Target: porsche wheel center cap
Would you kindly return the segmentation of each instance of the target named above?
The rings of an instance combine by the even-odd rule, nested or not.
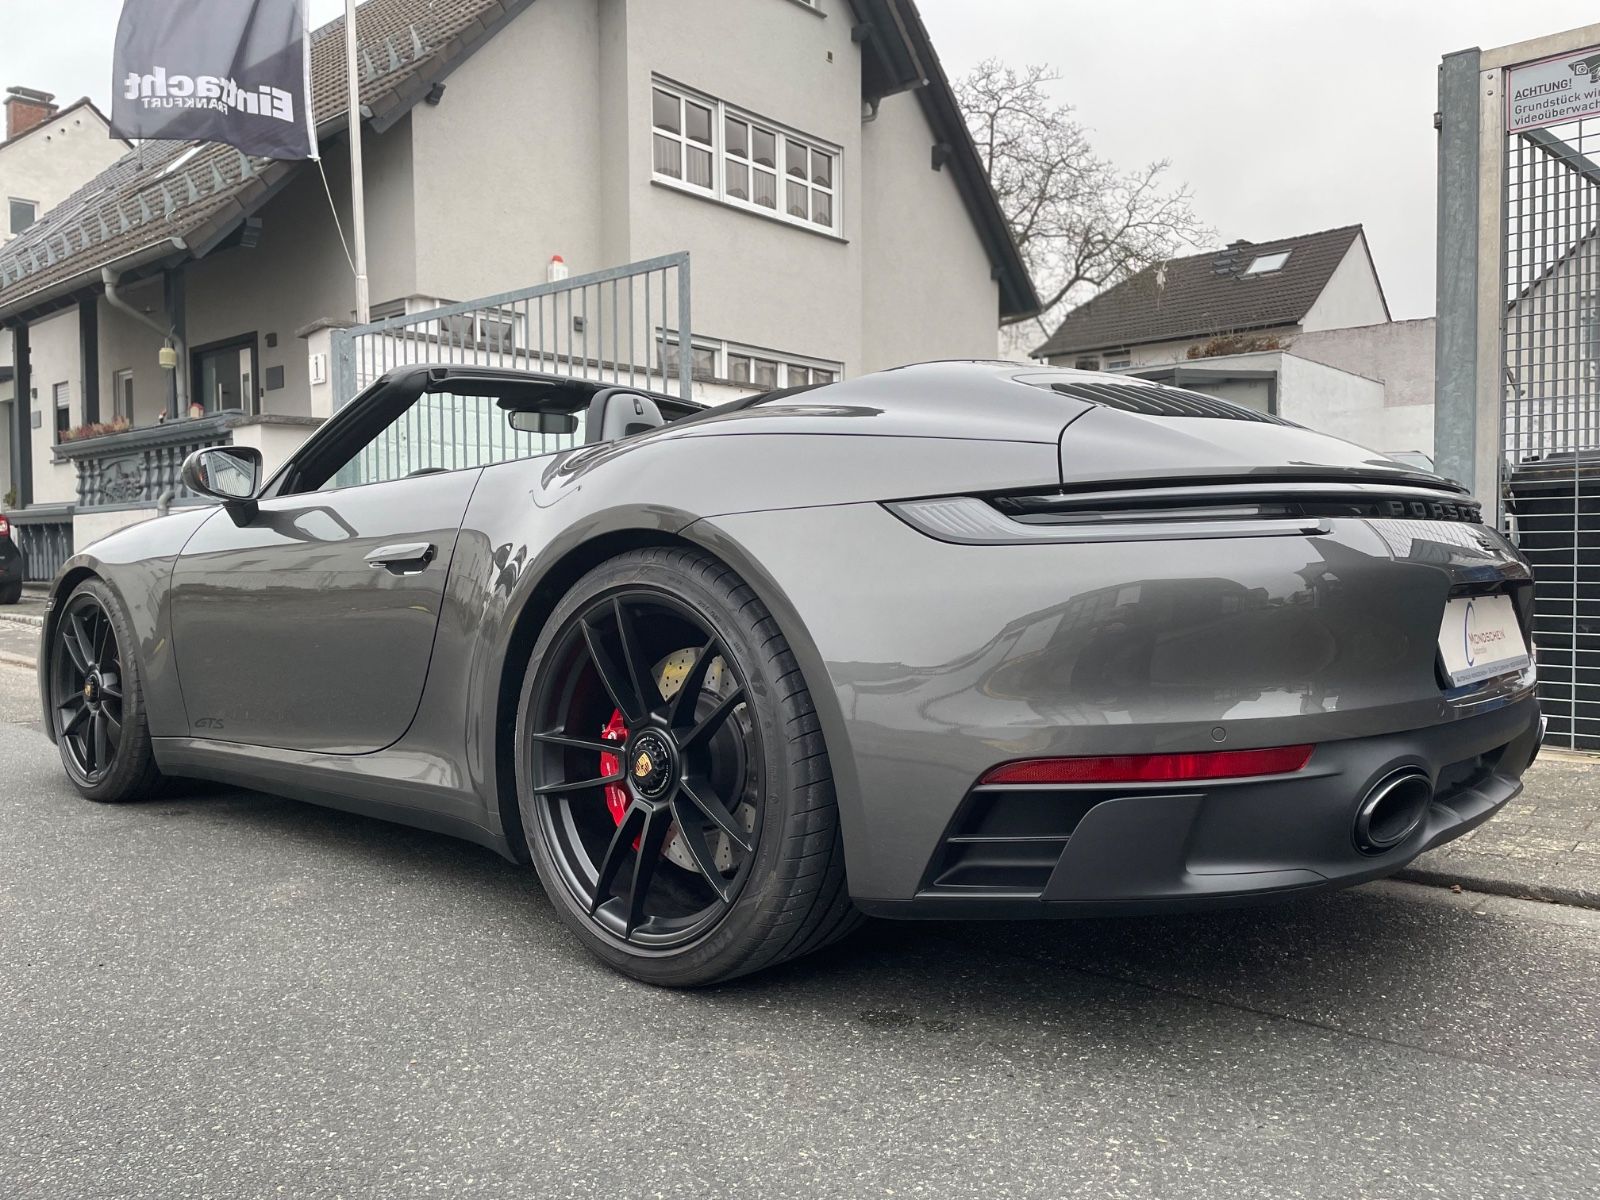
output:
[[[675,752],[665,737],[653,731],[645,731],[634,738],[628,749],[624,765],[628,779],[636,792],[647,799],[658,799],[669,789],[675,773]]]
[[[85,701],[92,705],[96,704],[100,700],[101,685],[97,675],[91,674],[86,680],[82,689],[82,694]]]

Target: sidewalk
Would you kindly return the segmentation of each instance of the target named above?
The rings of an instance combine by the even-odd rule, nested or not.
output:
[[[1526,777],[1524,792],[1482,827],[1418,859],[1399,877],[1441,886],[1457,885],[1467,890],[1600,908],[1600,758],[1546,750]],[[41,596],[25,596],[21,604],[0,609],[0,666],[33,670],[43,609]]]
[[[1460,885],[1463,889],[1600,908],[1600,757],[1546,749],[1526,776],[1524,792],[1478,829],[1419,858],[1399,877],[1436,885]]]

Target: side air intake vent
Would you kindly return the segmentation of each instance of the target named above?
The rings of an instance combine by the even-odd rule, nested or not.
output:
[[[1158,384],[1074,382],[1055,382],[1051,388],[1061,394],[1106,407],[1148,416],[1226,419],[1293,426],[1292,422],[1207,395]]]

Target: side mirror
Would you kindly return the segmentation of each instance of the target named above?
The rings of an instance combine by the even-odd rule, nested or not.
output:
[[[184,486],[194,493],[222,501],[237,524],[247,524],[257,512],[256,497],[261,484],[262,457],[258,449],[241,446],[223,446],[199,449],[189,454],[182,465],[180,478]]]

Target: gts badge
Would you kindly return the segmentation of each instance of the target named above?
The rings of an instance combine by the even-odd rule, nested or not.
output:
[[[194,725],[196,729],[216,730],[219,731],[224,729],[224,721],[219,718],[203,717],[195,720]]]

